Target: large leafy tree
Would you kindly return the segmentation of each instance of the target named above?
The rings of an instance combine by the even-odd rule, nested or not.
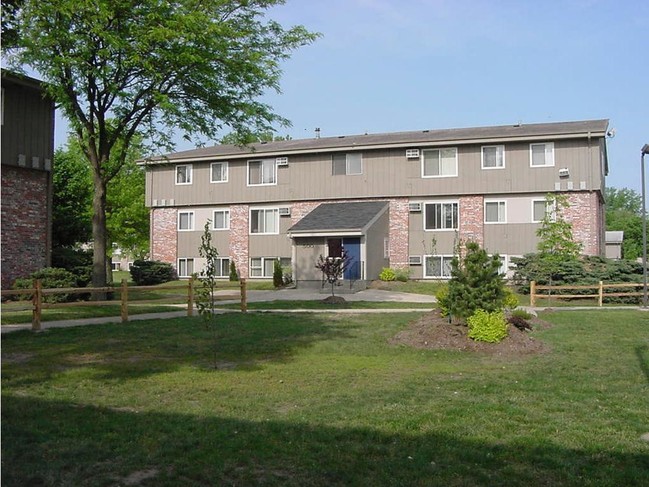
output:
[[[258,98],[270,89],[279,90],[280,63],[293,50],[314,40],[316,36],[301,26],[286,29],[265,17],[263,13],[283,0],[180,0],[173,2],[153,0],[23,0],[15,11],[16,42],[9,45],[11,63],[16,66],[29,65],[43,77],[50,94],[68,119],[90,165],[93,183],[93,286],[103,286],[106,282],[105,258],[107,252],[106,185],[119,174],[134,138],[139,131],[148,142],[171,150],[171,141],[178,132],[191,140],[192,136],[215,138],[224,124],[237,132],[270,130],[275,124],[288,123]]]
[[[641,196],[636,191],[626,188],[619,189],[608,187],[605,192],[606,210],[606,229],[613,231],[624,231],[623,250],[623,254],[624,258],[634,260],[642,255],[642,201]]]

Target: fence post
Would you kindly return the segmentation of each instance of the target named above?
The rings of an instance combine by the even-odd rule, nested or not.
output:
[[[194,299],[194,277],[191,277],[188,282],[188,286],[187,315],[188,317],[192,317],[193,315]]]
[[[121,319],[122,323],[128,322],[128,288],[126,279],[121,279]]]
[[[241,311],[245,313],[246,311],[247,313],[247,302],[246,283],[246,279],[241,277],[240,281],[241,303]]]
[[[599,296],[599,307],[602,307],[603,305],[603,294],[604,296],[603,289],[603,281],[599,281],[599,290],[598,288]]]
[[[42,285],[41,281],[37,279],[38,280],[34,280],[33,308],[32,317],[32,331],[41,331],[42,305]]]
[[[536,281],[531,281],[530,286],[530,305],[531,307],[535,307],[536,303]]]

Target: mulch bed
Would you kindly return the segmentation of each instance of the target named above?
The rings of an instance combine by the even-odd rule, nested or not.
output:
[[[534,354],[547,353],[550,349],[546,344],[534,338],[530,332],[520,330],[510,324],[508,337],[498,343],[477,342],[468,337],[468,329],[465,325],[453,323],[449,324],[447,317],[441,316],[440,311],[436,309],[410,324],[407,329],[400,332],[388,342],[394,345],[403,345],[423,349],[439,349],[478,352],[510,357],[522,356]],[[552,325],[535,317],[529,321],[534,329],[545,328]]]

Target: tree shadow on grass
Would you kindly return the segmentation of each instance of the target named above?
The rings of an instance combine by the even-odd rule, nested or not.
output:
[[[501,485],[516,486],[557,485],[640,486],[649,483],[649,459],[646,454],[586,447],[570,449],[554,444],[551,440],[489,443],[438,432],[390,433],[364,428],[341,428],[276,421],[246,421],[227,418],[117,410],[5,395],[2,404],[2,483],[4,487],[34,485],[125,485],[127,479],[142,478],[137,485],[162,486],[192,485],[197,486],[230,485],[309,486]]]
[[[649,345],[642,345],[635,348],[636,357],[637,356],[640,368],[644,375],[647,382],[649,383]]]
[[[70,369],[86,367],[96,379],[121,381],[140,378],[148,375],[172,371],[184,366],[214,369],[214,347],[216,347],[216,366],[222,370],[257,370],[267,363],[289,361],[299,350],[310,346],[317,341],[349,337],[355,326],[337,321],[328,322],[324,315],[302,314],[249,314],[231,313],[217,316],[215,328],[207,327],[200,318],[187,318],[141,321],[124,324],[55,329],[36,335],[27,332],[10,334],[3,338],[3,371],[5,379],[11,379],[13,366],[19,367],[21,378],[12,380],[11,386],[22,386],[50,379],[53,375]],[[12,350],[20,350],[20,364],[12,364]]]

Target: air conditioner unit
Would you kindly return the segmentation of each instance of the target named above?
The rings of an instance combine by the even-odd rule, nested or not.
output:
[[[420,150],[418,149],[407,149],[406,152],[406,158],[408,159],[412,159],[419,158],[420,156]]]
[[[422,210],[422,204],[418,202],[414,203],[409,203],[409,212],[421,212]]]
[[[422,265],[422,257],[418,255],[413,255],[409,256],[409,265]]]
[[[280,207],[279,210],[279,215],[282,216],[289,216],[291,215],[291,211],[289,207]]]
[[[288,158],[286,157],[278,157],[277,156],[276,161],[277,166],[288,166]]]
[[[559,169],[559,177],[562,178],[566,178],[570,176],[570,173],[568,168],[561,168],[563,169]]]

